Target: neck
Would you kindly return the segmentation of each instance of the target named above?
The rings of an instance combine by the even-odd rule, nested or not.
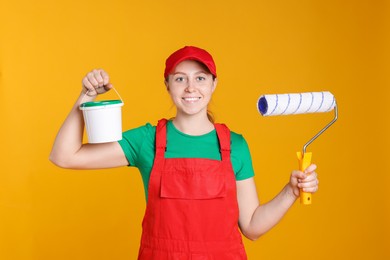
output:
[[[191,135],[202,135],[208,133],[214,129],[214,123],[210,122],[206,114],[205,116],[196,115],[186,116],[182,115],[178,115],[173,119],[173,123],[176,128],[180,131],[186,134]]]

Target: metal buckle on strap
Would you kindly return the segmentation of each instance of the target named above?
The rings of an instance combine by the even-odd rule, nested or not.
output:
[[[163,145],[156,145],[156,152],[158,150],[162,150],[166,152],[167,151],[167,147]]]
[[[220,151],[222,154],[225,150],[225,152],[230,152],[231,154],[231,149],[221,148],[220,147]]]

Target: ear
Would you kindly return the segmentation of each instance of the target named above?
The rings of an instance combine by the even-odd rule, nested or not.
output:
[[[164,80],[164,83],[166,87],[167,91],[169,91],[169,84],[167,80]]]
[[[218,83],[218,79],[216,77],[213,81],[212,92],[214,92],[216,88]]]

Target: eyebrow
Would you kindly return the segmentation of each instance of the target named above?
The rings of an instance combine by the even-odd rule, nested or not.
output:
[[[194,73],[195,74],[203,74],[201,73],[206,74],[210,74],[204,70],[201,70]],[[182,74],[187,75],[186,73],[178,71],[179,72],[172,73],[172,75]]]

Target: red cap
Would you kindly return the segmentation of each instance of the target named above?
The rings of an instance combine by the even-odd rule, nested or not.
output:
[[[212,57],[207,51],[197,47],[191,46],[186,46],[176,51],[169,56],[166,61],[166,65],[164,74],[164,78],[168,78],[167,77],[175,68],[179,63],[185,60],[194,60],[200,62],[206,66],[209,70],[211,74],[217,77],[216,70],[216,66]]]

